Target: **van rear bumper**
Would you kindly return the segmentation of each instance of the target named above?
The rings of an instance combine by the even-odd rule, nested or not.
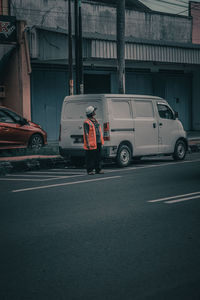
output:
[[[84,149],[80,149],[66,148],[59,147],[59,152],[61,156],[66,158],[69,159],[72,157],[84,157],[85,155],[85,151]],[[117,147],[103,146],[102,151],[102,157],[105,158],[115,158],[117,154]]]

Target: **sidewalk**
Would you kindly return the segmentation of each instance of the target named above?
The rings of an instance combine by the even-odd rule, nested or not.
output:
[[[59,155],[59,149],[58,142],[49,142],[46,146],[41,149],[36,153],[28,149],[22,149],[7,151],[3,151],[0,155],[0,175],[3,174],[21,171],[35,170],[53,168],[66,166],[67,162],[64,158]]]
[[[187,134],[189,145],[189,151],[193,152],[197,152],[200,151],[200,131],[190,131],[192,132],[187,132]]]
[[[31,150],[25,150],[17,151],[17,153],[14,151],[5,152],[0,155],[0,174],[12,173],[13,172],[22,171],[35,170],[51,168],[57,168],[67,166],[67,162],[64,158],[59,155],[59,149],[58,142],[49,142],[48,145],[43,148],[35,155]],[[200,132],[188,132],[189,152],[196,152],[200,151]]]

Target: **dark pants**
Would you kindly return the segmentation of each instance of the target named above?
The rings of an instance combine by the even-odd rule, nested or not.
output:
[[[97,145],[97,149],[93,150],[86,150],[86,165],[87,173],[88,173],[94,170],[94,168],[97,173],[101,170],[101,145],[99,142]]]

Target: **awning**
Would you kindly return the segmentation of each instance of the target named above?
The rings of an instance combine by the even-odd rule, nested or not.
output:
[[[126,42],[125,47],[125,60],[152,62],[168,63],[187,64],[191,64],[200,65],[200,46],[195,45],[191,44],[180,45],[160,44],[156,43],[152,44],[148,43],[132,42]],[[95,40],[93,39],[91,43],[91,58],[110,59],[117,59],[117,44],[115,41],[99,40]]]

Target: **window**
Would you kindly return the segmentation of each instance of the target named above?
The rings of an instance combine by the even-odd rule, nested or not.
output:
[[[174,119],[174,115],[172,111],[167,105],[161,104],[157,104],[159,115],[161,118],[166,119]]]
[[[9,111],[5,109],[6,110],[4,110],[6,114],[8,114],[12,119],[13,117],[14,121],[19,122],[22,118],[17,114],[12,111],[9,110]]]
[[[101,119],[102,117],[102,108],[101,103],[96,101],[96,102],[78,102],[73,101],[75,102],[66,102],[65,104],[63,117],[65,120],[70,119],[86,119],[86,108],[91,105],[92,106],[97,107],[96,116],[97,119]]]
[[[14,120],[4,112],[5,111],[0,110],[0,122],[5,123],[14,123]]]
[[[148,101],[140,100],[142,101],[136,100],[135,103],[135,110],[136,118],[152,118],[154,117],[153,110],[152,101]]]
[[[123,101],[113,100],[111,103],[111,107],[112,115],[114,119],[129,119],[131,118],[131,114],[129,102],[122,100]]]

